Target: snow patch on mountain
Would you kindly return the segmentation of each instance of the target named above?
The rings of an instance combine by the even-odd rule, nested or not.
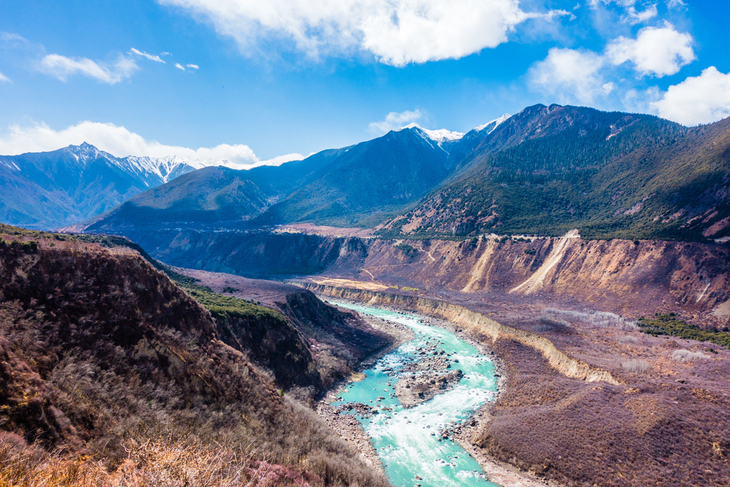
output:
[[[153,158],[146,156],[129,156],[119,160],[118,166],[125,170],[144,177],[157,176],[164,184],[178,176],[207,166],[199,161],[187,159],[179,156],[170,156],[159,158]]]
[[[430,139],[440,145],[446,142],[453,142],[461,139],[465,134],[460,132],[452,131],[445,129],[432,130],[426,129],[416,123],[412,123],[401,128],[400,130],[416,128]]]
[[[4,160],[0,160],[0,163],[12,170],[16,170],[21,173],[21,170],[15,162],[11,161]]]
[[[507,120],[512,116],[508,114],[504,114],[496,119],[476,127],[473,130],[480,132],[486,129],[488,134],[495,130],[498,126]]]

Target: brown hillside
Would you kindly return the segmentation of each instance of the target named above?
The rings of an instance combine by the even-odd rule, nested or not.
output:
[[[6,432],[0,440],[0,483],[34,485],[42,480],[73,485],[228,485],[266,478],[273,486],[305,481],[317,485],[385,485],[384,480],[366,470],[353,451],[335,437],[313,413],[277,393],[270,379],[243,353],[221,342],[215,323],[208,312],[134,252],[126,248],[105,249],[98,245],[41,237],[27,243],[28,237],[6,237],[0,244],[0,423]]]

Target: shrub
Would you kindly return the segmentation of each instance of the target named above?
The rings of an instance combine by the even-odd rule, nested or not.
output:
[[[645,360],[637,359],[630,359],[625,361],[621,364],[623,369],[628,372],[635,373],[643,373],[649,371],[651,368],[651,364]]]
[[[643,332],[655,336],[665,335],[672,336],[699,341],[708,341],[730,349],[730,334],[724,332],[703,330],[698,327],[677,318],[673,312],[669,314],[656,314],[654,319],[640,318],[638,324]]]
[[[672,359],[676,361],[685,363],[687,362],[691,362],[696,360],[709,359],[709,356],[699,351],[695,352],[691,352],[690,350],[682,349],[672,351]]]
[[[635,322],[613,313],[593,311],[588,313],[569,310],[562,310],[549,308],[544,310],[541,319],[544,321],[553,322],[569,326],[569,322],[577,322],[582,324],[604,328],[615,328],[621,330],[634,330],[638,328]]]
[[[418,250],[412,246],[408,244],[404,243],[402,243],[395,245],[395,249],[396,248],[405,254],[406,256],[411,257],[415,256],[418,252]]]

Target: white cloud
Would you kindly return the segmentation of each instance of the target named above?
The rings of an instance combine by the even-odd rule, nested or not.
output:
[[[578,102],[584,104],[591,104],[597,96],[610,93],[616,86],[612,83],[606,83],[600,71],[604,63],[603,57],[594,52],[559,48],[551,48],[545,60],[536,63],[528,70],[528,82],[533,89],[555,97],[555,101],[562,103]]]
[[[642,76],[651,75],[658,77],[677,73],[682,67],[695,59],[692,36],[676,31],[671,24],[666,23],[663,27],[645,27],[638,32],[636,39],[621,37],[609,42],[603,53],[593,51],[558,48],[551,48],[545,60],[537,62],[528,70],[527,77],[529,86],[534,90],[550,96],[558,103],[594,104],[601,100],[608,101],[608,95],[615,102],[633,90],[631,79],[617,67],[631,60],[631,68]],[[631,6],[632,0],[626,0],[626,6]],[[595,0],[596,5],[604,0]],[[646,106],[653,100],[647,100]]]
[[[689,77],[677,85],[670,86],[661,99],[651,104],[651,108],[660,116],[687,125],[694,125],[714,122],[730,116],[730,73],[726,74],[721,73],[714,67],[708,67],[697,77]]]
[[[6,76],[2,73],[0,71],[0,82],[11,82],[11,80]]]
[[[281,155],[268,160],[262,161],[256,165],[263,165],[278,166],[287,162],[302,160],[306,157],[301,154],[293,153],[291,154]]]
[[[520,9],[519,0],[454,0],[447,2],[439,0],[303,0],[157,0],[160,4],[180,7],[211,23],[218,33],[233,38],[244,53],[258,52],[254,48],[261,39],[278,39],[293,43],[295,48],[316,59],[323,54],[347,52],[358,48],[372,53],[383,63],[400,66],[413,62],[418,63],[437,60],[459,58],[506,42],[508,33],[521,23],[530,18],[552,18],[556,15],[570,15],[566,12],[556,11],[545,14],[527,13]]]
[[[28,46],[32,45],[28,40],[21,36],[17,34],[3,31],[4,32],[0,32],[0,41],[4,44],[11,47]]]
[[[57,78],[62,81],[66,81],[71,75],[80,74],[97,80],[103,83],[111,84],[115,84],[129,77],[139,68],[133,59],[120,55],[116,62],[111,65],[103,63],[98,63],[87,58],[71,58],[56,54],[52,54],[44,56],[40,62],[39,70]]]
[[[149,141],[123,127],[108,123],[101,123],[85,121],[61,130],[57,131],[44,124],[25,126],[14,125],[9,127],[7,131],[0,131],[0,154],[10,155],[28,152],[51,151],[73,144],[77,145],[87,142],[106,152],[119,157],[130,155],[156,157],[176,156],[204,161],[227,161],[226,166],[238,169],[248,168],[262,163],[248,146],[223,144],[210,148],[191,149],[186,147],[165,145],[155,141]],[[283,163],[286,156],[270,160],[272,164]],[[300,155],[289,155],[294,158]]]
[[[630,7],[635,5],[636,0],[589,0],[588,4],[595,9],[599,7],[600,4],[606,4],[606,5],[614,3],[625,8]]]
[[[374,122],[369,124],[371,131],[383,134],[387,132],[401,128],[406,125],[413,123],[423,118],[423,114],[417,109],[412,111],[396,112],[390,112],[383,121]]]
[[[675,74],[683,67],[696,59],[692,46],[694,40],[690,34],[677,32],[672,25],[667,23],[664,27],[646,27],[640,30],[636,39],[631,39],[620,37],[611,42],[608,47],[606,53],[608,57],[615,66],[630,61],[635,64],[636,70],[645,75],[653,75],[659,77]]]
[[[199,66],[195,64],[187,64],[186,67],[189,68],[197,70],[199,69]]]
[[[175,66],[178,69],[183,70],[181,71],[186,71],[185,67],[178,63],[176,63]]]
[[[166,62],[156,55],[152,55],[142,51],[140,51],[135,48],[131,48],[130,52],[156,62],[166,64]]]
[[[658,10],[656,4],[648,6],[644,11],[639,11],[632,5],[626,9],[626,16],[622,20],[633,25],[645,22],[646,21],[657,16],[658,14]]]

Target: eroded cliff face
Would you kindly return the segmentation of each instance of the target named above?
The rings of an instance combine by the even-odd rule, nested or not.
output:
[[[730,318],[730,247],[718,245],[652,240],[584,240],[574,231],[560,238],[509,237],[482,237],[462,241],[440,240],[392,240],[258,232],[254,234],[220,233],[164,230],[152,235],[128,235],[156,257],[173,265],[250,276],[270,276],[317,275],[375,282],[389,286],[407,287],[430,292],[452,292],[478,295],[499,294],[571,300],[630,316],[675,311],[697,322],[724,326]]]
[[[571,298],[609,308],[618,312],[637,315],[665,311],[682,311],[702,320],[723,322],[728,320],[727,303],[730,298],[730,252],[723,246],[661,241],[585,241],[573,232],[561,238],[509,239],[474,239],[460,242],[446,241],[404,241],[397,243],[375,240],[368,245],[368,256],[353,277],[362,280],[374,280],[433,291],[441,289],[466,293],[507,293],[516,295],[551,296]]]

